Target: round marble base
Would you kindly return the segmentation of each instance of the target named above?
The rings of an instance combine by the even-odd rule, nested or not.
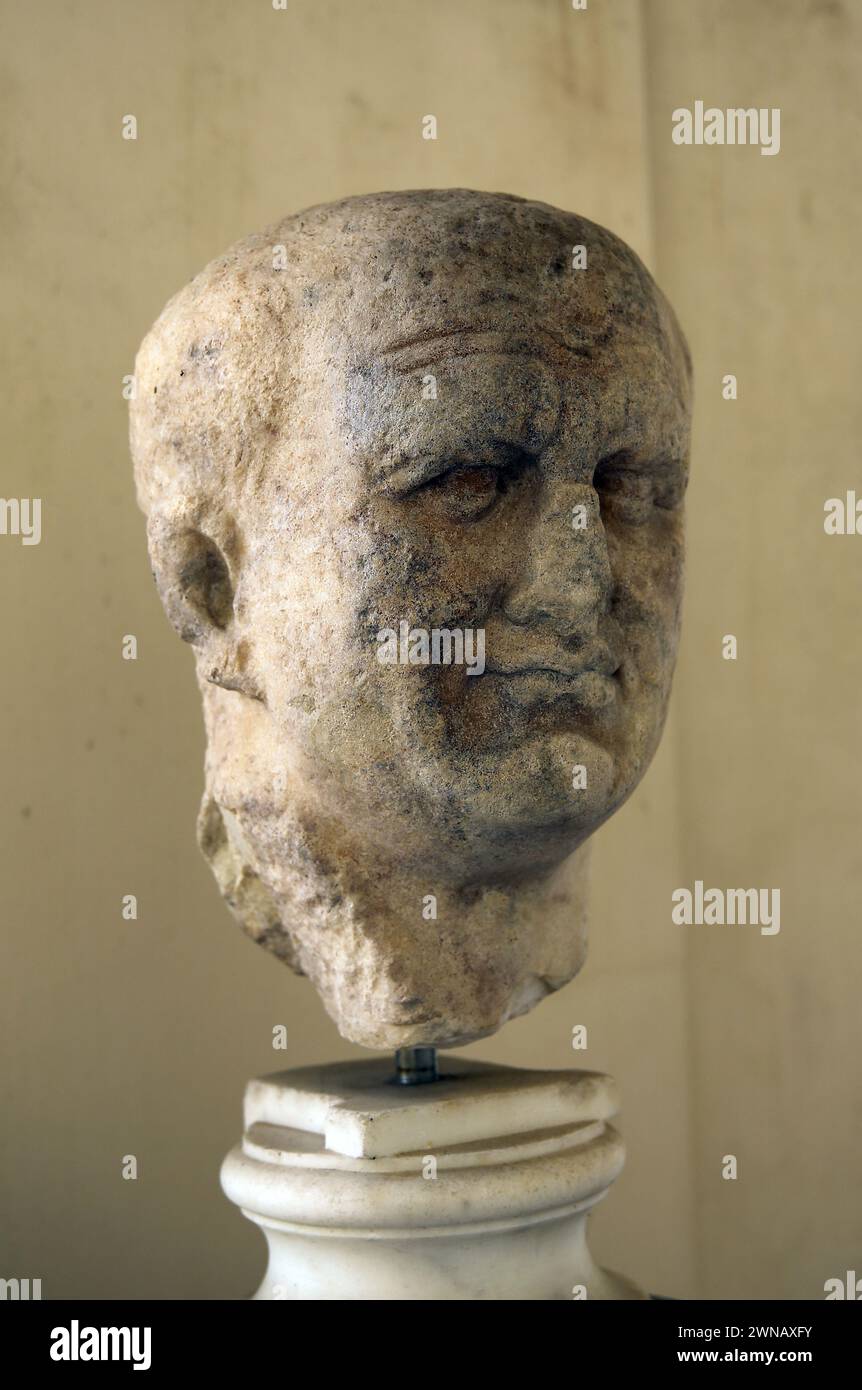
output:
[[[626,1279],[595,1266],[586,1243],[586,1218],[622,1169],[625,1155],[620,1137],[607,1122],[618,1106],[611,1078],[585,1072],[533,1072],[442,1057],[439,1081],[424,1086],[398,1086],[387,1058],[302,1069],[252,1081],[246,1091],[244,1140],[227,1156],[221,1172],[224,1191],[265,1232],[270,1260],[257,1300],[440,1300],[639,1299],[645,1296]]]

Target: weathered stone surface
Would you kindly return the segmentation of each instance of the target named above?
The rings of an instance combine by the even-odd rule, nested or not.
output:
[[[175,628],[195,649],[209,743],[199,838],[229,905],[250,935],[312,980],[344,1036],[377,1049],[428,1042],[452,1046],[489,1034],[573,977],[585,959],[586,840],[635,788],[656,749],[664,720],[679,631],[691,365],[673,313],[638,258],[613,234],[575,215],[506,195],[440,190],[363,196],[305,211],[237,244],[174,297],[141,345],[130,437],[158,590]],[[477,645],[451,664],[384,663],[380,633],[465,632]],[[587,269],[573,269],[573,246],[586,246]]]

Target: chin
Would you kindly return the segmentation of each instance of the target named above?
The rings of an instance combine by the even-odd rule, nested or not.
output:
[[[489,754],[475,762],[475,776],[466,780],[462,771],[447,782],[457,804],[469,837],[471,829],[496,826],[503,837],[527,834],[562,833],[581,840],[616,807],[619,774],[615,759],[608,751],[577,735],[560,735],[531,740],[506,754]],[[575,789],[573,783],[575,766],[586,768],[586,786]]]

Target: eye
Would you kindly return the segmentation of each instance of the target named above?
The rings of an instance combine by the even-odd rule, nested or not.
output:
[[[491,513],[528,464],[529,456],[520,450],[508,450],[494,457],[494,462],[453,463],[416,490],[441,511],[448,519],[467,522],[478,521]]]
[[[639,465],[628,455],[618,454],[602,460],[596,468],[593,479],[593,487],[599,495],[602,513],[612,520],[627,525],[643,525],[653,517],[655,508],[672,509],[680,505],[684,494],[685,481],[679,466],[674,463]]]
[[[427,489],[453,518],[465,520],[477,520],[492,508],[500,491],[501,475],[499,470],[492,466],[478,467],[456,467],[438,476],[427,485]]]

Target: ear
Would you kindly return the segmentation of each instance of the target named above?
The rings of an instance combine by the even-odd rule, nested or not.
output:
[[[168,617],[180,637],[194,647],[199,657],[199,669],[209,682],[259,700],[263,698],[259,684],[251,668],[249,645],[239,632],[234,610],[234,585],[228,561],[216,541],[193,526],[170,523],[160,518],[150,520],[148,527],[148,545],[153,572],[159,594]]]

